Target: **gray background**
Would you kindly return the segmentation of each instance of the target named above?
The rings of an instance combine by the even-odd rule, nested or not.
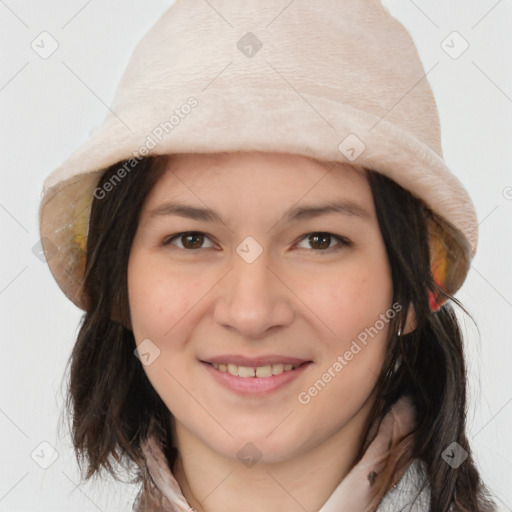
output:
[[[64,368],[75,338],[81,314],[60,292],[48,269],[33,251],[38,242],[38,209],[42,180],[88,137],[91,130],[103,120],[118,81],[136,43],[172,2],[167,1],[75,0],[62,1],[0,0],[0,31],[1,53],[0,78],[1,159],[0,216],[2,243],[0,267],[0,339],[3,362],[0,377],[0,511],[129,511],[136,489],[110,480],[81,484],[65,423],[59,425],[65,387]],[[416,43],[426,71],[436,66],[428,75],[440,112],[445,160],[469,191],[475,203],[480,224],[479,249],[464,287],[457,295],[476,320],[476,325],[464,318],[470,374],[469,435],[483,477],[505,512],[512,510],[512,445],[510,434],[512,423],[512,346],[508,319],[512,317],[512,275],[509,262],[512,245],[512,67],[511,0],[384,0],[384,5],[407,27]],[[48,31],[60,46],[45,60],[30,45],[44,31]],[[470,46],[458,58],[448,55],[441,45],[449,44],[457,54],[462,40],[453,39],[456,30]],[[291,0],[276,0],[276,13],[289,4]],[[46,469],[39,467],[52,461],[53,448],[59,457]],[[252,29],[245,26],[240,35]]]

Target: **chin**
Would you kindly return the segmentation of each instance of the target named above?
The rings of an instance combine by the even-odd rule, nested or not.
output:
[[[241,424],[237,427],[232,423],[227,429],[234,437],[228,435],[221,429],[217,429],[217,435],[212,437],[211,432],[203,434],[203,442],[220,455],[227,458],[236,459],[245,464],[245,459],[256,460],[260,463],[276,463],[290,458],[298,454],[304,446],[315,442],[306,433],[292,432],[284,425],[279,425],[283,418],[279,418],[272,422],[265,421],[249,424]]]

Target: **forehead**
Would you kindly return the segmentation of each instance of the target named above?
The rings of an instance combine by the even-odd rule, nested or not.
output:
[[[368,206],[369,202],[373,203],[366,171],[360,167],[345,163],[320,161],[307,156],[284,153],[268,153],[251,151],[247,152],[179,154],[168,156],[163,164],[164,172],[156,184],[149,199],[151,203],[170,197],[195,196],[198,200],[204,195],[210,197],[250,198],[256,196],[268,200],[280,198],[284,201],[293,200],[297,201],[303,196],[309,199],[349,197],[357,198]]]

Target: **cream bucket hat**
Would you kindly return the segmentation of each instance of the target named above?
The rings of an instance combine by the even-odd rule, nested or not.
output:
[[[473,203],[460,181],[448,169],[442,157],[439,120],[435,101],[413,41],[406,29],[384,9],[379,0],[295,0],[289,3],[272,0],[218,0],[214,6],[203,0],[177,0],[138,44],[118,86],[109,115],[88,140],[45,180],[39,214],[41,241],[50,270],[67,297],[83,310],[87,307],[82,287],[89,213],[93,197],[100,199],[111,190],[96,188],[99,178],[106,167],[121,162],[117,175],[121,179],[145,156],[188,152],[257,151],[294,153],[326,161],[350,163],[378,171],[390,178],[424,202],[446,225],[440,231],[433,222],[430,227],[431,267],[437,283],[452,295],[462,286],[477,248],[477,218]],[[446,300],[441,297],[436,304],[430,296],[433,310]]]

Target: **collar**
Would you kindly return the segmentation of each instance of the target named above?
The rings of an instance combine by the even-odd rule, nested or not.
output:
[[[318,512],[338,512],[343,509],[358,512],[366,510],[373,496],[372,486],[387,462],[388,449],[395,440],[407,434],[413,430],[415,422],[414,408],[409,398],[404,396],[393,405],[380,424],[377,434],[366,450],[363,456],[340,483]],[[147,464],[150,480],[149,484],[150,492],[141,490],[132,509],[136,512],[150,512],[163,509],[175,512],[196,512],[189,504],[184,496],[178,483],[171,471],[162,449],[152,434],[143,444],[142,448]],[[419,461],[411,461],[408,451],[403,463],[397,464],[393,477],[394,486],[389,494],[403,492],[404,482],[410,482],[410,478]],[[410,484],[407,491],[410,497]],[[419,490],[417,484],[414,489]]]

